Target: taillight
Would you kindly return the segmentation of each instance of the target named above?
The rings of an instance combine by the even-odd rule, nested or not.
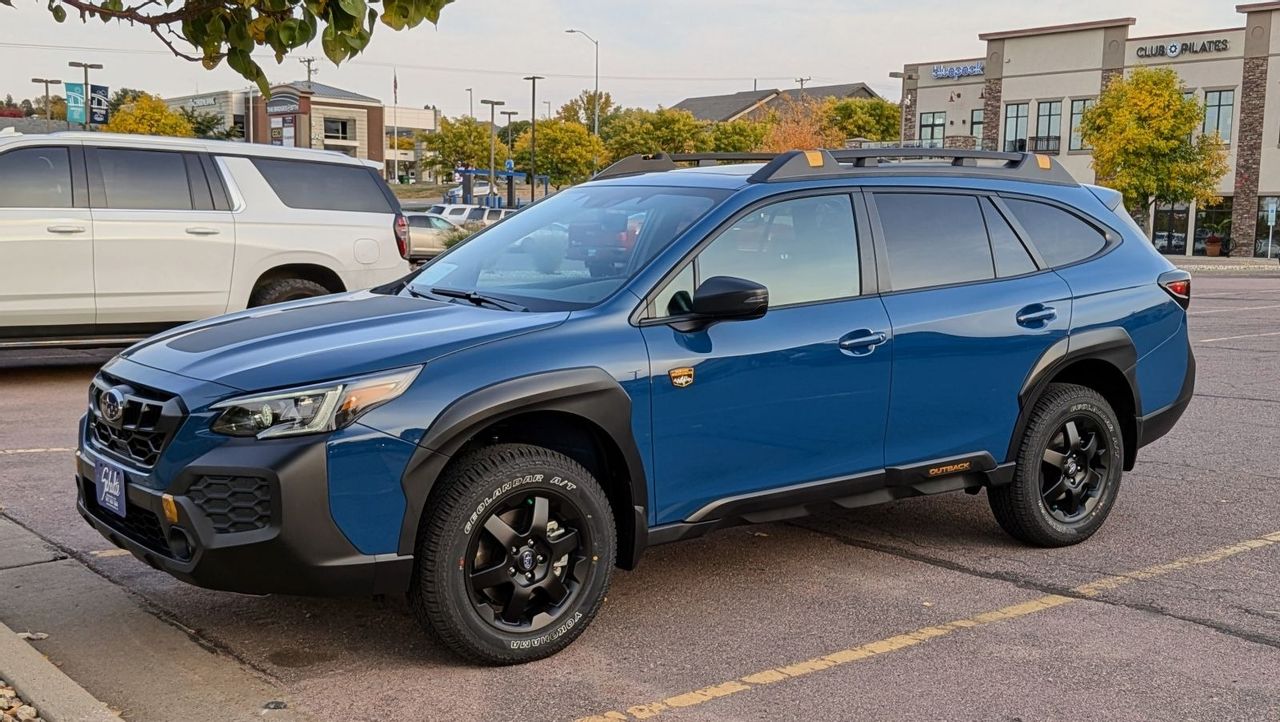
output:
[[[1191,298],[1191,275],[1185,270],[1170,270],[1158,276],[1158,284],[1184,309],[1188,308]]]
[[[409,259],[409,226],[406,218],[401,214],[397,214],[394,219],[393,226],[398,251],[402,258]]]

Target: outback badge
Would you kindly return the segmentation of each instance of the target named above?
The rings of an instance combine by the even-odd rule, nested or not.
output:
[[[694,380],[694,369],[691,367],[682,367],[673,369],[668,372],[672,385],[678,388],[682,388],[690,386]]]

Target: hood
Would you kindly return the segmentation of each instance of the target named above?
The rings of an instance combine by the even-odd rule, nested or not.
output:
[[[453,351],[558,324],[568,317],[568,312],[536,313],[502,311],[458,303],[364,292],[310,299],[244,311],[178,327],[131,347],[122,355],[134,363],[204,381],[211,381],[246,392],[314,383],[359,374],[424,363]]]

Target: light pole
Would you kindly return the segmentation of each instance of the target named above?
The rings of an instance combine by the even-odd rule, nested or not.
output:
[[[50,93],[49,89],[50,85],[61,85],[63,81],[56,79],[32,78],[32,83],[44,84],[44,97],[46,112],[46,132],[51,131],[51,114]]]
[[[506,128],[508,151],[508,156],[513,158],[513,141],[511,125],[513,117],[519,114],[519,111],[509,110],[503,110],[500,114],[504,115],[506,122]]]
[[[481,99],[481,104],[490,106],[491,112],[491,128],[490,156],[488,182],[489,188],[489,195],[493,195],[496,181],[495,176],[496,125],[496,107],[504,105],[504,101],[488,99]]]
[[[531,81],[531,98],[532,102],[531,109],[531,130],[530,153],[530,176],[531,194],[530,201],[536,199],[536,110],[537,106],[536,85],[538,80],[545,79],[543,76],[530,75],[522,78],[527,81]]]
[[[464,89],[468,93],[469,101],[469,117],[474,118],[474,99],[473,88],[469,88]]]
[[[575,29],[568,29],[564,32],[571,34],[579,34],[592,42],[595,48],[595,70],[593,106],[593,134],[599,139],[599,116],[600,110],[599,106],[601,101],[599,87],[599,42],[583,30]],[[596,153],[593,148],[593,174],[598,167],[598,159]]]
[[[544,100],[543,103],[546,108],[546,112],[544,117],[549,120],[551,117],[551,100]]]
[[[90,106],[90,98],[89,69],[98,70],[103,69],[104,65],[95,63],[85,63],[76,61],[72,61],[67,64],[70,67],[83,69],[83,73],[84,83],[83,87],[84,121],[83,126],[84,130],[89,130]]]

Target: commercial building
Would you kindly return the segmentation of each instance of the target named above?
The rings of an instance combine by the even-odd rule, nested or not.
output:
[[[417,182],[420,178],[419,161],[425,152],[421,139],[423,134],[437,131],[442,113],[437,107],[418,108],[403,106],[393,106],[386,109],[384,114],[386,143],[384,153],[387,179]],[[434,180],[434,174],[428,170],[424,180]],[[399,139],[399,148],[395,144],[395,138]]]
[[[930,146],[1029,151],[1054,155],[1080,181],[1094,181],[1090,152],[1079,136],[1079,119],[1111,79],[1137,67],[1170,67],[1178,73],[1187,91],[1203,103],[1205,111],[1200,133],[1218,133],[1229,146],[1229,170],[1216,189],[1222,201],[1209,206],[1183,205],[1155,207],[1152,212],[1155,245],[1161,252],[1174,255],[1202,255],[1214,251],[1220,238],[1233,256],[1280,255],[1280,234],[1269,244],[1276,204],[1280,203],[1280,88],[1271,91],[1267,78],[1280,79],[1280,1],[1239,5],[1242,26],[1153,36],[1130,37],[1134,17],[980,34],[984,46],[970,57],[906,64],[902,73],[902,139]]]
[[[784,90],[770,89],[746,91],[730,94],[687,98],[671,107],[677,110],[686,110],[700,120],[715,122],[727,122],[740,119],[762,119],[771,110],[788,101],[802,101],[808,99],[822,99],[830,97],[838,99],[855,98],[880,98],[878,94],[863,82]]]
[[[185,109],[218,115],[222,120],[222,128],[235,128],[237,137],[242,140],[245,136],[245,114],[248,93],[242,90],[225,90],[221,91],[183,96],[166,99],[166,103],[172,110]]]
[[[248,136],[254,142],[288,146],[314,148],[341,152],[353,157],[384,162],[386,145],[384,125],[385,108],[379,99],[315,82],[301,81],[272,86],[270,98],[255,94],[252,98],[253,111]]]

